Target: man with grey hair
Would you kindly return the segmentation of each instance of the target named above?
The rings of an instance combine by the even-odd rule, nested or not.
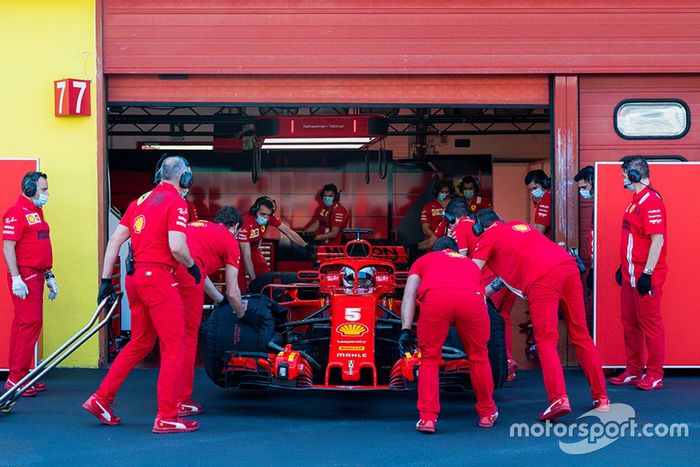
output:
[[[647,390],[662,389],[663,369],[665,350],[665,334],[661,311],[662,288],[667,275],[666,254],[666,211],[661,195],[650,184],[648,163],[642,156],[630,156],[623,159],[622,168],[625,188],[634,192],[630,203],[623,214],[620,254],[621,264],[616,273],[615,280],[621,287],[621,317],[623,328],[626,357],[626,367],[623,373],[609,379],[610,383],[616,385],[636,385],[638,389]],[[643,354],[645,344],[647,353],[646,375],[642,377],[645,365]]]
[[[197,285],[202,279],[200,270],[190,254],[186,240],[187,206],[183,198],[191,186],[193,179],[189,165],[184,158],[173,156],[163,158],[156,174],[161,180],[154,189],[132,202],[109,240],[105,253],[98,297],[98,304],[108,297],[114,297],[111,275],[121,244],[131,237],[133,251],[133,271],[127,271],[126,286],[132,318],[132,338],[119,354],[96,392],[83,404],[84,408],[106,425],[118,425],[121,419],[113,413],[111,405],[119,388],[132,369],[150,353],[158,338],[160,348],[161,366],[157,388],[158,410],[152,432],[157,433],[174,433],[194,431],[199,427],[197,422],[182,419],[178,414],[178,393],[184,348],[185,326],[184,306],[177,288],[176,268],[180,263],[193,277]]]

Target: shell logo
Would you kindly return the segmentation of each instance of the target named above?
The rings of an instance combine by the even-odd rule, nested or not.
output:
[[[339,333],[343,336],[362,336],[370,330],[364,324],[358,323],[345,323],[338,326],[336,330]]]
[[[518,232],[528,232],[531,230],[530,226],[529,226],[525,224],[517,224],[512,226],[512,229]]]
[[[146,221],[145,216],[141,215],[139,215],[134,219],[133,223],[133,227],[134,231],[138,234],[142,231],[145,226]]]

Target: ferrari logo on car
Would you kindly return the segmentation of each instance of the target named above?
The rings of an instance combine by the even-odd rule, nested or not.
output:
[[[336,331],[343,336],[361,336],[368,332],[369,329],[364,324],[358,323],[345,323],[337,327]]]

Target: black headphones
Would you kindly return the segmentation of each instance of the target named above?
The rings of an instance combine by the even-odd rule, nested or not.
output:
[[[443,216],[446,221],[450,224],[454,224],[456,220],[455,216],[452,214],[448,213],[445,211],[443,211]]]
[[[340,199],[340,192],[335,184],[328,184],[323,186],[319,194],[319,198],[320,197],[322,201],[324,196],[324,191],[333,191],[334,193],[334,202],[338,202]]]
[[[23,177],[22,186],[22,191],[24,195],[31,198],[35,196],[37,192],[38,188],[37,183],[40,177],[46,177],[45,173],[39,172],[29,172]]]
[[[628,180],[632,183],[636,183],[640,182],[642,178],[641,174],[638,170],[634,169],[629,169],[631,170],[627,171],[627,176]]]
[[[159,184],[162,180],[162,165],[165,159],[171,157],[168,153],[164,153],[157,162],[154,175],[153,183],[155,185]],[[186,171],[181,174],[178,182],[181,189],[190,189],[193,183],[193,176],[190,171]],[[173,157],[179,157],[185,162],[186,167],[190,168],[189,161],[183,157],[179,156],[172,156]]]
[[[257,198],[253,205],[249,211],[251,215],[257,215],[258,211],[265,201],[270,202],[273,206],[271,210],[271,216],[276,212],[276,203],[273,199],[268,196],[262,196]]]
[[[459,188],[460,192],[464,193],[464,185],[467,183],[473,183],[474,187],[474,192],[477,196],[480,192],[480,184],[478,180],[474,177],[472,176],[465,176],[462,180],[459,185]]]

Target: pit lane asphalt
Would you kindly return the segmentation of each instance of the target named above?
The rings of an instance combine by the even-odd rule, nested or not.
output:
[[[495,392],[501,415],[494,429],[478,429],[472,393],[442,393],[442,412],[436,435],[425,435],[414,431],[416,393],[381,392],[259,391],[224,390],[212,384],[201,369],[196,372],[195,399],[204,405],[205,412],[199,416],[200,430],[191,434],[157,435],[150,433],[156,408],[155,393],[156,369],[135,369],[120,390],[115,411],[122,419],[121,426],[104,426],[80,407],[106,373],[101,370],[58,369],[49,374],[45,381],[50,388],[36,397],[20,399],[10,413],[0,413],[0,465],[409,465],[491,465],[495,464],[564,465],[584,462],[629,465],[697,465],[700,457],[700,377],[697,373],[667,377],[663,391],[646,392],[630,387],[608,387],[613,402],[630,404],[636,411],[636,423],[688,423],[689,438],[621,438],[597,452],[575,456],[561,452],[558,437],[510,437],[510,425],[517,422],[537,425],[536,416],[546,406],[540,371],[521,371],[516,380]],[[581,371],[569,370],[566,375],[573,413],[561,420],[568,426],[589,409],[589,393]]]

